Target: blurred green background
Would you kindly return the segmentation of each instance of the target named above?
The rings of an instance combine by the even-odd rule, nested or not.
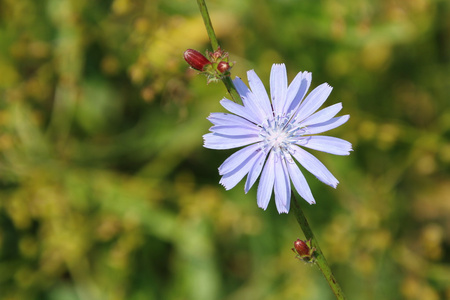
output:
[[[273,200],[266,212],[256,206],[256,187],[245,196],[242,183],[228,193],[219,184],[217,168],[233,151],[204,150],[202,137],[211,125],[206,119],[210,112],[224,111],[218,101],[227,95],[222,84],[206,84],[206,79],[188,68],[181,55],[188,47],[204,52],[210,46],[195,0],[118,0],[98,1],[76,0],[0,0],[0,299],[193,299],[197,300],[280,299],[335,299],[318,269],[295,259],[291,250],[294,240],[303,237],[293,215],[278,215]],[[450,299],[450,3],[444,0],[322,1],[217,0],[207,2],[220,42],[236,63],[232,74],[246,79],[246,71],[253,68],[267,85],[272,63],[286,62],[290,81],[301,70],[313,72],[312,88],[326,81],[334,88],[327,105],[343,101],[343,114],[351,114],[350,122],[329,133],[352,142],[354,151],[348,158],[315,153],[341,182],[336,191],[311,176],[307,177],[318,204],[310,206],[304,201],[304,209],[327,258],[349,299]]]

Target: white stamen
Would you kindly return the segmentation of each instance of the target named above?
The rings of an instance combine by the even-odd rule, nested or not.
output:
[[[299,126],[288,116],[280,116],[280,115],[271,120],[266,121],[261,127],[260,135],[263,139],[263,143],[262,150],[267,151],[273,150],[279,153],[284,157],[289,151],[290,145],[295,143],[299,141],[307,132],[306,128]]]

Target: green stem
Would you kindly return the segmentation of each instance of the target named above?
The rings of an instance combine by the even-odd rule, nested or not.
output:
[[[231,76],[225,76],[222,80],[226,87],[228,92],[232,98],[234,102],[242,101],[241,100],[240,96],[238,93],[235,87],[233,82],[230,77]]]
[[[293,206],[292,204],[293,212],[307,240],[311,240],[311,246],[315,248],[315,262],[321,271],[331,288],[333,292],[338,300],[345,300],[345,297],[341,288],[331,271],[331,270],[321,250],[317,240],[314,235],[302,210],[298,201],[293,192],[292,191]]]
[[[209,15],[205,0],[197,0],[198,5],[209,37],[212,47],[214,51],[218,49],[219,48],[219,44],[214,31]]]
[[[219,49],[219,44],[212,25],[209,15],[205,0],[197,0],[198,5],[209,37],[213,50],[215,51]],[[240,102],[241,99],[229,75],[223,77],[222,81],[226,87],[228,92],[232,98],[233,102]]]
[[[326,279],[335,295],[338,300],[345,300],[342,290],[334,277],[329,266],[309,225],[302,211],[299,203],[294,194],[292,192],[293,206],[293,211],[300,226],[304,233],[306,238],[311,240],[311,244],[316,250],[315,255],[316,263]],[[219,45],[212,25],[206,5],[205,0],[197,0],[198,5],[207,31],[213,50],[215,51],[219,49]],[[230,77],[231,76],[225,76],[222,80],[231,96],[235,102],[241,99]]]

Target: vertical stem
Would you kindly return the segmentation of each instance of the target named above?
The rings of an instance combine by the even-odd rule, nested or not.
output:
[[[292,193],[293,205],[292,205],[295,216],[307,240],[311,239],[311,246],[315,248],[315,262],[321,271],[331,288],[333,292],[338,300],[345,300],[345,297],[341,288],[331,271],[331,270],[321,250],[317,240],[314,235],[302,210],[298,201],[293,192]]]
[[[214,51],[218,49],[219,45],[212,25],[209,15],[205,0],[197,0],[198,5],[209,37],[212,47]]]
[[[293,211],[299,224],[307,239],[311,239],[311,244],[316,250],[315,255],[316,263],[326,279],[335,295],[338,300],[345,300],[345,297],[339,285],[333,275],[330,268],[308,223],[294,194],[292,192],[293,204]],[[205,0],[197,0],[198,5],[207,31],[213,50],[215,51],[219,49],[219,45],[212,25],[206,5]],[[235,102],[241,99],[229,75],[224,77],[222,80],[231,96]]]
[[[241,101],[240,95],[238,93],[234,85],[232,80],[231,80],[230,76],[225,76],[222,80],[222,81],[225,85],[227,89],[227,90],[235,103],[236,102]]]
[[[214,51],[218,50],[220,47],[212,25],[209,15],[205,0],[197,0],[198,5],[207,31],[212,47]],[[224,76],[222,80],[234,102],[238,102],[242,100],[241,99],[230,77],[231,76]]]

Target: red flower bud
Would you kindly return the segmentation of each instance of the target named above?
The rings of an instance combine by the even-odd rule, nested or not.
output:
[[[224,73],[230,69],[230,65],[226,62],[222,61],[218,64],[217,69],[222,73]]]
[[[211,60],[215,62],[221,58],[225,56],[228,56],[228,54],[223,51],[219,46],[218,49],[211,53],[212,52],[208,53],[208,54]]]
[[[294,243],[294,247],[297,253],[301,256],[308,256],[312,253],[310,253],[310,249],[308,245],[303,241],[299,239],[297,239]]]
[[[205,66],[211,64],[211,63],[204,55],[197,51],[192,49],[189,49],[184,52],[184,58],[189,65],[193,68],[199,71],[203,71]]]

